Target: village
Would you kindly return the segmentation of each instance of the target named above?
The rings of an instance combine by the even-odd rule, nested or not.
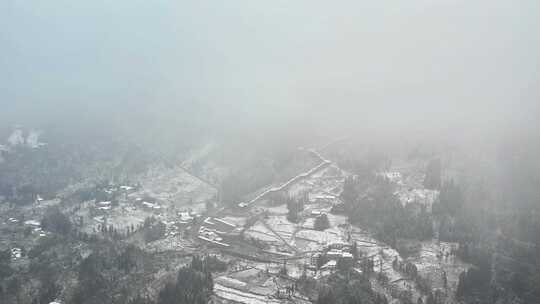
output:
[[[417,255],[402,257],[395,249],[376,239],[369,232],[349,223],[346,216],[334,211],[343,209],[340,197],[345,179],[352,176],[314,150],[306,150],[307,155],[316,159],[319,164],[275,187],[271,187],[246,196],[244,201],[230,207],[221,206],[219,200],[219,188],[181,167],[151,170],[135,184],[108,184],[99,189],[98,197],[64,209],[81,232],[88,235],[105,235],[124,240],[152,253],[173,253],[214,255],[228,264],[227,271],[215,274],[215,301],[252,304],[267,303],[310,303],[316,300],[316,291],[307,288],[305,282],[321,279],[337,271],[341,267],[348,267],[359,273],[367,273],[374,289],[383,294],[390,300],[402,298],[404,294],[415,301],[425,296],[416,276],[430,282],[431,288],[450,295],[456,289],[459,275],[467,266],[452,255],[458,244],[433,241],[416,242]],[[24,262],[24,250],[42,238],[47,238],[50,233],[41,228],[40,218],[46,208],[59,204],[61,199],[45,200],[38,196],[35,203],[26,209],[6,210],[0,222],[4,231],[24,231],[24,236],[10,239],[11,244],[12,260]],[[380,174],[392,182],[402,204],[417,204],[428,210],[437,198],[437,191],[423,189],[420,180],[422,174],[389,170]],[[292,221],[287,201],[293,199],[303,203]],[[410,275],[409,265],[414,265],[414,277]]]

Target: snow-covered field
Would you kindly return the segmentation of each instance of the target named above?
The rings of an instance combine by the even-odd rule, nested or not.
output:
[[[296,238],[302,239],[316,243],[320,245],[326,245],[336,243],[340,243],[344,242],[341,231],[337,227],[333,227],[324,231],[310,230],[306,229],[300,230],[296,233]]]
[[[158,167],[148,171],[141,181],[143,192],[137,194],[141,197],[147,195],[162,201],[174,202],[176,204],[183,205],[187,203],[203,203],[214,198],[217,194],[217,190],[208,184],[190,174],[180,167],[168,168]]]
[[[272,231],[262,224],[263,223],[258,222],[247,230],[245,233],[245,236],[258,240],[271,243],[282,243],[282,242]]]
[[[222,298],[240,303],[249,304],[280,304],[283,302],[275,299],[271,299],[268,297],[255,294],[249,292],[245,292],[235,289],[226,287],[218,283],[216,283],[214,287],[214,291],[217,296]]]
[[[450,289],[455,290],[459,279],[459,275],[472,265],[465,263],[458,258],[451,254],[452,249],[457,249],[458,245],[459,244],[442,242],[438,244],[434,242],[422,242],[420,253],[407,259],[415,264],[421,276],[428,278],[434,288],[443,288],[443,283],[442,278],[443,272],[446,273],[447,279],[447,283]]]
[[[420,295],[414,283],[405,275],[393,267],[393,261],[412,262],[417,266],[420,276],[430,279],[435,289],[442,286],[442,273],[447,273],[449,288],[454,289],[459,275],[468,266],[452,257],[440,259],[440,252],[449,252],[452,244],[429,242],[423,242],[418,255],[406,258],[401,257],[396,250],[372,237],[369,233],[357,227],[348,225],[346,215],[334,215],[329,212],[335,204],[341,203],[340,196],[345,178],[348,174],[334,165],[328,166],[288,185],[287,191],[289,195],[298,199],[307,199],[299,223],[288,222],[286,215],[288,211],[286,205],[270,205],[270,201],[258,201],[257,207],[268,212],[268,216],[260,220],[245,231],[244,236],[267,244],[266,252],[274,259],[286,261],[288,278],[297,278],[302,275],[305,265],[308,265],[313,254],[323,251],[329,244],[356,242],[362,258],[369,258],[374,262],[374,272],[383,272],[389,280],[389,284],[382,287],[374,275],[370,278],[375,289],[388,295],[396,291],[411,291],[415,299]],[[278,278],[277,274],[282,265],[251,262],[252,268],[236,272],[232,270],[224,276],[217,278],[215,290],[217,296],[223,299],[240,303],[254,304],[263,303],[283,303],[272,297],[279,287],[273,280]],[[429,206],[438,198],[438,192],[424,189],[419,181],[420,176],[396,172],[385,172],[386,176],[395,183],[400,200],[405,204],[414,202]],[[321,231],[313,230],[315,216],[321,213],[327,213],[331,228]],[[174,192],[174,177],[171,182],[156,186],[152,184],[147,186],[157,193],[163,188],[168,192]],[[245,225],[245,218],[241,216],[228,216],[223,219],[239,226]],[[183,187],[191,191],[197,191],[198,187],[205,187],[194,182],[190,187]],[[318,277],[330,273],[330,270],[316,273]],[[273,185],[260,190],[258,194],[269,190]],[[186,181],[181,177],[176,177],[176,181]]]
[[[289,241],[292,237],[292,235],[296,229],[296,225],[290,222],[286,219],[286,216],[270,216],[269,218],[265,220],[267,224],[271,226],[276,233],[280,234],[280,236]]]

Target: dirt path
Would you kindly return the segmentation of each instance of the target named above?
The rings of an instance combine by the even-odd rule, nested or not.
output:
[[[263,219],[261,219],[261,223],[268,229],[276,236],[288,247],[296,253],[298,253],[298,249],[289,244],[289,242],[287,241],[277,232]]]
[[[241,207],[246,207],[251,205],[255,203],[269,194],[278,192],[284,190],[303,179],[307,178],[330,165],[332,162],[326,159],[318,152],[314,149],[310,149],[309,152],[316,157],[320,159],[321,163],[309,170],[305,172],[301,173],[284,183],[277,187],[273,187],[268,189],[257,196],[251,200],[247,202],[243,202],[238,205]]]

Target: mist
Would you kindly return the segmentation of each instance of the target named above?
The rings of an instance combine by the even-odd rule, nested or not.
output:
[[[70,0],[0,0],[0,303],[153,304],[297,303],[302,304],[387,303],[447,304],[540,303],[540,63],[540,0],[523,0],[296,1]]]
[[[463,132],[467,130],[500,131],[499,127],[537,121],[540,41],[536,28],[540,28],[540,8],[537,1],[521,1],[517,4],[509,1],[413,1],[405,3],[386,1],[346,1],[331,4],[324,1],[280,1],[264,4],[241,1],[222,3],[195,3],[184,1],[93,1],[89,3],[74,3],[70,1],[8,1],[1,3],[1,39],[2,51],[0,71],[2,120],[11,123],[43,124],[60,121],[75,125],[86,123],[94,127],[117,125],[135,129],[141,120],[150,125],[166,122],[173,128],[183,120],[200,123],[202,128],[281,130],[281,126],[307,127],[306,131],[338,133],[366,130],[379,133],[432,132]]]

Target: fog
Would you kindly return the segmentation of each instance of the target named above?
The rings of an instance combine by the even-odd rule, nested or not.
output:
[[[185,127],[234,132],[241,130],[284,133],[291,130],[334,135],[354,132],[403,134],[438,133],[453,134],[468,133],[495,134],[511,126],[523,125],[529,128],[538,120],[540,67],[540,4],[536,1],[391,1],[273,1],[266,3],[250,1],[201,2],[197,1],[25,1],[5,0],[0,5],[0,100],[2,125],[21,124],[41,126],[53,123],[72,127],[82,125],[97,129],[120,127],[128,132],[155,127],[178,130]]]
[[[540,0],[228,0],[0,0],[0,304],[37,303],[109,304],[342,303],[385,304],[391,303],[460,304],[540,303]]]

